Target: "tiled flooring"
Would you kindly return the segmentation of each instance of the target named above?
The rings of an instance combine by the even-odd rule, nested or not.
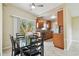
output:
[[[44,55],[47,56],[57,56],[66,55],[66,52],[65,54],[64,50],[54,47],[53,42],[51,41],[47,41],[45,42],[44,43],[44,48],[45,46],[44,51]]]
[[[75,43],[74,42],[69,51],[65,51],[61,49],[54,47],[53,42],[49,40],[47,41],[45,41],[44,44],[44,56],[76,56],[74,55],[79,56],[79,44]],[[11,49],[4,51],[3,54],[5,56],[10,56],[11,54]]]

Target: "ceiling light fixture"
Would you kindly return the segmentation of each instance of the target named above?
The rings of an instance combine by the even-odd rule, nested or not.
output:
[[[31,8],[34,9],[35,9],[35,5],[36,4],[32,3]]]

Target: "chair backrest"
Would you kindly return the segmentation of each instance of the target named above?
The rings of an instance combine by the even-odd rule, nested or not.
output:
[[[23,38],[25,38],[25,36],[19,33],[16,33],[16,39]]]
[[[18,40],[20,48],[21,47],[22,47],[26,45],[27,43],[24,35],[20,34],[21,33],[16,33],[16,39]]]
[[[10,35],[11,45],[12,43],[12,49],[15,49],[15,41],[13,37],[13,36]]]
[[[15,50],[16,48],[20,48],[20,46],[18,42],[19,41],[15,42],[14,37],[10,35],[11,45],[12,43],[12,49]]]

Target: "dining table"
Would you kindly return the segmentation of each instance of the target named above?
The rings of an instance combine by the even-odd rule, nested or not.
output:
[[[36,40],[37,38],[40,39],[42,38],[32,34],[31,35],[25,36],[25,38],[20,38],[15,40],[18,46],[19,46],[21,57],[23,54],[23,50],[21,49],[27,48],[25,49],[30,49],[32,44],[34,44],[36,42],[41,42]],[[44,46],[42,46],[42,49],[44,50]],[[44,55],[44,53],[40,54],[43,55]],[[43,52],[45,51],[43,51],[41,51]]]

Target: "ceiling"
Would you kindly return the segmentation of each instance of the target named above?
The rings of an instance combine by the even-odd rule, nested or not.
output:
[[[33,14],[37,16],[40,16],[44,13],[54,8],[55,8],[61,4],[62,3],[35,3],[35,5],[39,5],[42,4],[44,6],[42,7],[36,7],[35,9],[31,9],[31,4],[33,3],[12,3],[12,5],[22,9]]]

